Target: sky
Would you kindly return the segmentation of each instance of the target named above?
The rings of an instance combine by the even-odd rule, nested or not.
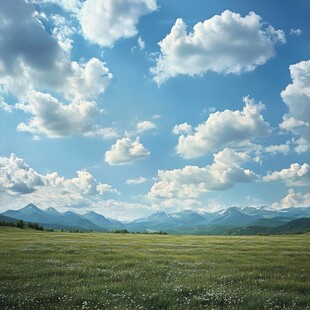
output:
[[[266,206],[276,209],[310,206],[310,0],[207,0],[83,0],[12,0],[0,2],[0,212],[9,209],[18,209],[32,202],[42,209],[52,207],[62,211],[71,210],[80,213],[92,210],[108,217],[123,220],[133,220],[160,211],[168,213],[191,209],[201,212],[210,212],[234,206]]]

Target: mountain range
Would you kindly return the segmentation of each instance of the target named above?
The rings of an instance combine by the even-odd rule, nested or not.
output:
[[[0,214],[0,221],[14,221],[21,219],[27,222],[35,222],[42,225],[47,228],[70,230],[94,231],[103,232],[119,230],[127,230],[131,232],[154,232],[163,231],[172,234],[192,234],[205,235],[238,234],[242,235],[246,234],[250,234],[292,232],[296,231],[301,232],[300,227],[302,227],[302,231],[310,230],[310,207],[298,208],[289,208],[281,210],[271,210],[266,207],[255,208],[253,207],[233,207],[215,212],[198,212],[189,210],[173,213],[157,212],[145,218],[141,218],[128,223],[123,223],[117,220],[111,219],[92,211],[82,215],[69,211],[62,213],[51,207],[45,210],[39,208],[32,203],[18,210],[9,210]]]

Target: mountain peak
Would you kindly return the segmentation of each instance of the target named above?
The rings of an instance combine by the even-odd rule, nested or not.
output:
[[[27,205],[22,209],[29,211],[32,210],[41,210],[39,208],[32,203],[31,203]]]
[[[61,212],[58,212],[55,208],[51,207],[48,208],[44,211],[49,214],[58,214]]]
[[[158,218],[156,219],[161,218],[167,218],[170,216],[166,214],[168,213],[162,212],[157,212],[153,214],[148,217],[148,219],[153,219]]]

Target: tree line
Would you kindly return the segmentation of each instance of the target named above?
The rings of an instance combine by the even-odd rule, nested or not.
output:
[[[1,222],[0,220],[0,226],[4,226],[15,227],[23,229],[28,227],[29,228],[36,230],[44,231],[45,230],[43,226],[44,225],[39,225],[38,223],[34,222],[27,222],[29,223],[22,221],[24,220],[18,220],[15,222],[7,222],[2,220]],[[49,228],[48,231],[50,231]]]

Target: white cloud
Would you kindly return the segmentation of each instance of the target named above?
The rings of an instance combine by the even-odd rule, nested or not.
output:
[[[86,131],[88,132],[84,133],[84,136],[89,137],[100,137],[105,140],[114,139],[119,137],[119,132],[114,128],[109,128],[111,127],[104,128],[97,125],[92,128],[91,131]]]
[[[300,36],[304,33],[303,32],[302,30],[298,28],[296,29],[292,28],[291,30],[290,28],[290,35],[295,35],[299,37]]]
[[[231,147],[237,146],[247,142],[257,137],[267,135],[269,131],[269,124],[265,122],[261,112],[264,108],[263,103],[255,104],[254,100],[247,97],[243,98],[245,105],[242,111],[236,110],[237,111],[226,110],[222,112],[211,113],[206,122],[197,126],[194,133],[180,136],[176,149],[176,153],[187,159],[198,157],[221,149],[226,146]]]
[[[72,135],[76,133],[84,134],[91,130],[94,122],[100,112],[97,107],[93,102],[83,101],[67,104],[68,105],[63,104],[49,94],[42,93],[34,91],[29,92],[28,104],[18,104],[17,107],[27,113],[31,113],[32,117],[27,123],[20,123],[17,128],[17,130],[31,133],[37,135],[43,134],[49,137],[64,137]]]
[[[209,71],[227,74],[228,73],[239,74],[248,71],[254,70],[257,66],[262,65],[275,55],[275,42],[285,43],[285,36],[283,30],[275,30],[272,26],[265,27],[265,23],[261,21],[261,17],[252,12],[243,17],[226,9],[221,15],[216,15],[209,19],[198,23],[193,27],[193,32],[187,34],[186,25],[181,18],[177,19],[169,34],[163,40],[159,42],[161,53],[157,61],[156,66],[150,69],[155,81],[160,85],[170,78],[182,74],[193,76],[196,75],[201,75]]]
[[[147,121],[141,121],[137,123],[136,128],[139,133],[154,129],[156,128],[156,126],[153,122]]]
[[[275,171],[271,173],[268,173],[263,179],[268,182],[271,181],[281,181],[291,186],[305,186],[310,185],[310,168],[308,164],[306,162],[302,165],[297,164],[299,163],[294,163],[287,169],[283,169],[280,171]]]
[[[12,204],[12,195],[14,195],[13,201],[20,206],[31,201],[38,203],[41,207],[55,205],[58,207],[68,206],[87,205],[94,203],[100,200],[100,196],[110,193],[118,193],[108,184],[97,182],[95,178],[88,172],[84,170],[77,171],[77,176],[70,179],[66,179],[55,172],[44,175],[39,173],[29,166],[23,159],[19,158],[13,153],[9,158],[4,157],[0,157],[0,198],[2,202],[7,200]]]
[[[159,181],[154,184],[148,194],[149,198],[154,199],[165,199],[184,198],[191,199],[196,198],[203,193],[216,190],[223,190],[234,186],[235,183],[246,182],[250,182],[256,179],[257,177],[252,171],[241,167],[243,163],[249,160],[249,156],[245,153],[240,152],[236,152],[230,149],[226,148],[224,150],[214,155],[214,163],[205,167],[191,166],[186,166],[182,169],[168,170],[159,170],[158,175]]]
[[[172,131],[175,135],[178,135],[182,133],[191,134],[192,130],[191,124],[190,126],[187,122],[177,125],[175,125]]]
[[[279,202],[272,204],[272,208],[277,209],[283,209],[293,207],[309,207],[310,205],[310,193],[307,193],[303,194],[299,192],[296,193],[293,189],[289,189],[288,193],[289,194],[285,197]]]
[[[132,179],[128,179],[126,182],[126,184],[130,185],[141,184],[146,182],[147,180],[147,179],[143,177],[139,177],[139,178]]]
[[[68,76],[65,83],[57,89],[62,92],[68,100],[72,100],[72,102],[66,103],[62,103],[56,98],[49,94],[30,89],[21,96],[22,103],[15,106],[27,113],[32,114],[32,117],[28,123],[23,122],[18,125],[17,130],[29,132],[33,134],[44,134],[49,137],[61,137],[70,136],[74,134],[85,134],[91,131],[100,112],[95,102],[85,100],[88,98],[95,98],[105,91],[112,76],[108,69],[98,59],[92,58],[85,64],[81,66],[73,61],[72,66],[72,75]]]
[[[54,16],[54,20],[57,30],[53,35],[49,34],[40,20],[42,16],[36,11],[34,3],[14,0],[0,6],[0,40],[3,45],[0,51],[0,92],[7,95],[13,95],[21,103],[16,107],[33,116],[28,122],[23,122],[18,126],[18,130],[30,132],[34,134],[44,134],[50,137],[59,136],[68,136],[74,134],[82,134],[88,131],[93,124],[96,115],[100,112],[95,103],[87,100],[95,99],[107,89],[112,76],[105,64],[95,57],[83,63],[71,62],[69,58],[69,53],[64,52],[61,40],[72,34],[72,29],[65,28],[65,21],[60,16]],[[69,102],[60,103],[64,96]],[[2,108],[9,109],[7,105],[2,104]],[[58,4],[64,4],[60,0]]]
[[[138,39],[137,43],[138,43],[140,50],[144,50],[145,48],[145,42],[142,40],[141,35]]]
[[[18,158],[15,154],[11,154],[9,158],[4,157],[0,157],[0,184],[3,189],[11,192],[15,192],[21,194],[28,194],[35,191],[37,187],[43,185],[43,178],[26,163],[22,159]]]
[[[275,154],[280,153],[286,155],[289,153],[290,149],[290,143],[289,140],[286,144],[276,145],[272,145],[265,147],[265,152],[270,153],[274,155],[277,155]]]
[[[131,164],[134,160],[145,159],[151,154],[140,142],[140,138],[138,136],[133,142],[130,137],[125,137],[121,139],[118,139],[114,145],[112,145],[111,149],[105,153],[105,161],[110,165],[120,165]]]
[[[25,96],[30,89],[55,91],[63,95],[67,98],[81,99],[94,98],[103,93],[108,86],[112,76],[105,64],[96,58],[92,58],[85,63],[71,62],[67,55],[63,52],[61,47],[59,42],[46,32],[42,25],[30,15],[26,15],[24,25],[11,16],[8,16],[9,26],[5,27],[0,27],[0,39],[6,46],[0,53],[0,84],[5,92],[13,94],[19,98]],[[26,42],[16,43],[20,41],[20,36],[30,36],[25,38]],[[29,33],[23,31],[25,27],[30,28]],[[6,32],[11,34],[10,38],[5,37]]]
[[[290,131],[294,133],[298,134],[298,129],[302,128],[303,127],[309,127],[309,123],[307,123],[301,120],[299,120],[293,117],[287,117],[287,115],[286,114],[283,118],[283,122],[279,125],[281,129],[283,129],[287,131]]]
[[[92,98],[96,98],[100,94],[104,93],[109,84],[109,83],[113,76],[109,71],[105,64],[96,58],[92,58],[86,63],[81,65],[75,62],[72,62],[72,75],[68,77],[68,83],[63,87],[62,91],[67,98],[81,99]]]
[[[66,77],[70,71],[70,63],[55,38],[47,33],[43,25],[36,16],[35,6],[32,3],[23,1],[14,0],[1,3],[0,10],[0,39],[1,43],[0,58],[0,83],[5,91],[11,92],[17,96],[22,94],[29,89],[29,85],[38,84],[53,87],[61,86],[64,82]]]
[[[2,110],[9,113],[12,113],[14,109],[14,106],[13,105],[9,105],[3,98],[4,97],[0,96],[0,110]]]
[[[57,15],[52,15],[51,18],[54,23],[54,29],[52,30],[53,36],[57,39],[58,43],[64,52],[70,53],[74,42],[71,38],[73,34],[77,32],[77,29],[74,27],[70,27],[69,23],[63,16]]]
[[[45,182],[45,186],[50,186],[56,189],[60,192],[65,194],[66,193],[75,193],[78,195],[82,196],[103,194],[111,192],[116,192],[111,186],[107,184],[97,183],[96,179],[88,172],[84,170],[79,170],[81,171],[77,171],[77,177],[70,179],[66,179],[60,176],[55,172],[47,175],[43,177]]]
[[[289,112],[284,115],[282,124],[279,124],[281,128],[292,132],[300,137],[296,142],[297,146],[294,150],[299,153],[305,152],[310,149],[310,60],[306,61],[302,61],[289,67],[292,80],[292,84],[289,84],[281,93],[282,100],[288,105]]]
[[[121,38],[127,38],[135,36],[138,32],[136,26],[141,16],[142,16],[157,10],[157,5],[156,0],[137,0],[133,1],[129,0],[88,0],[83,3],[81,10],[78,12],[77,17],[81,25],[84,37],[90,41],[104,47],[112,47],[117,40]]]
[[[177,198],[171,198],[167,199],[157,199],[153,200],[153,205],[154,210],[162,211],[164,209],[165,212],[169,212],[170,213],[174,212],[178,212],[186,210],[195,210],[199,211],[197,209],[202,206],[201,202],[195,199]]]
[[[112,199],[100,201],[95,205],[92,206],[91,210],[101,213],[108,217],[126,221],[131,221],[141,217],[148,216],[152,214],[156,209],[152,206],[138,202],[130,202],[120,201]]]

